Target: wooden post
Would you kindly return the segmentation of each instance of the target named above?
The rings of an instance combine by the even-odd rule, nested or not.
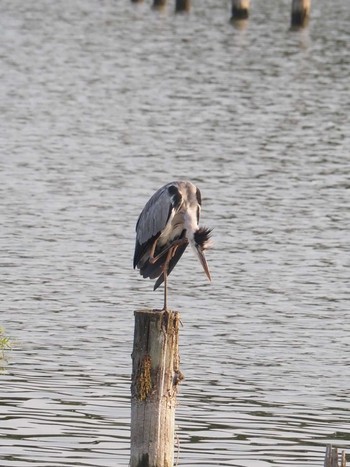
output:
[[[175,11],[178,12],[186,12],[190,11],[191,3],[191,1],[189,0],[176,0]]]
[[[156,9],[161,9],[166,6],[167,0],[153,0],[153,8]]]
[[[309,23],[311,3],[311,0],[292,0],[291,21],[291,29],[297,29],[305,27]]]
[[[179,313],[171,311],[145,310],[137,310],[135,314],[134,342],[132,356],[131,413],[131,448],[130,467],[174,467],[174,447],[175,413],[177,386],[183,377],[179,369],[178,336],[180,317]]]
[[[340,466],[338,463],[338,451],[337,447],[333,448],[332,445],[327,445],[325,459],[324,463],[324,467],[346,467],[346,460],[345,451],[342,451],[341,462]]]
[[[250,0],[232,0],[232,13],[231,20],[243,20],[248,18],[249,16]]]

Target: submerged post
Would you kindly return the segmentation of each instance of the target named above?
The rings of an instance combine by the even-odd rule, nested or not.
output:
[[[250,0],[232,0],[232,13],[231,20],[243,20],[248,18],[249,16]]]
[[[150,310],[139,310],[135,313],[135,320],[134,339],[132,357],[131,412],[131,446],[130,467],[174,467],[174,447],[175,413],[177,386],[183,377],[179,368],[178,337],[180,317],[179,312]]]
[[[186,12],[190,11],[191,4],[191,0],[176,0],[175,9],[176,12]]]
[[[342,451],[340,462],[341,462],[339,465],[338,460],[338,450],[336,447],[332,447],[332,445],[327,445],[324,464],[324,467],[346,467],[346,460],[345,451]]]
[[[311,3],[311,0],[292,0],[291,21],[291,29],[297,29],[305,27],[309,23]]]
[[[153,0],[153,8],[156,9],[161,9],[166,6],[167,0]]]

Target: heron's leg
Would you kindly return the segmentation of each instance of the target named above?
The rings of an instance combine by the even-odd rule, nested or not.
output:
[[[150,263],[152,264],[156,261],[154,257],[156,246],[158,239],[156,239],[153,244],[150,252],[149,259]]]
[[[173,253],[170,258],[172,257],[178,246],[186,244],[188,244],[188,239],[186,238],[182,238],[172,242],[168,247],[164,249],[161,253],[156,256],[154,256],[157,240],[153,243],[150,253],[149,260],[150,263],[153,264],[157,261],[163,256],[175,247],[176,247]]]
[[[162,268],[163,268],[164,284],[164,305],[163,310],[167,312],[167,299],[168,293],[167,289],[168,279],[168,269],[169,263],[171,259],[173,256],[173,251],[174,247],[172,245],[168,250],[167,256]],[[175,250],[177,247],[176,245]]]

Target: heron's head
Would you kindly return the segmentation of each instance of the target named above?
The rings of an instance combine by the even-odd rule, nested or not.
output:
[[[204,227],[200,227],[197,231],[194,232],[194,247],[200,262],[209,280],[211,281],[211,277],[206,259],[203,252],[212,246],[211,234],[212,230]]]

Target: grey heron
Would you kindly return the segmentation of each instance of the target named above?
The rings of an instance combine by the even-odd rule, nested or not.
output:
[[[197,256],[210,282],[211,278],[204,252],[210,246],[211,229],[198,226],[201,209],[201,192],[194,184],[188,181],[175,181],[165,185],[155,192],[146,204],[139,217],[136,226],[136,240],[133,266],[138,268],[144,278],[157,279],[154,286],[155,291],[164,281],[164,310],[167,310],[167,278],[190,243]]]

